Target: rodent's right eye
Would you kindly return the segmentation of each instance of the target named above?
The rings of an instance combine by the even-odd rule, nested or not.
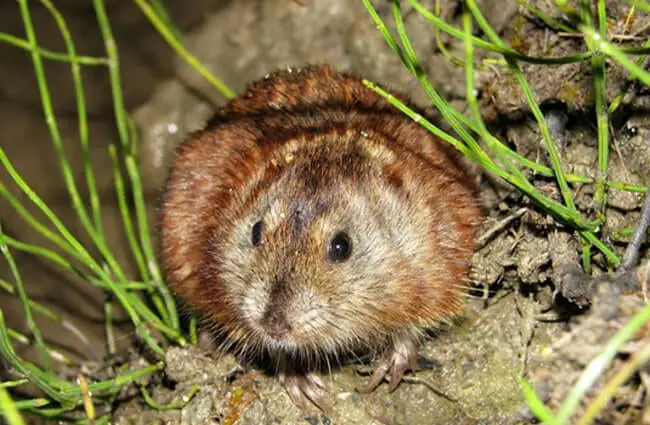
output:
[[[263,224],[262,221],[258,221],[253,225],[252,230],[252,235],[251,240],[253,245],[257,247],[261,245],[262,239]]]

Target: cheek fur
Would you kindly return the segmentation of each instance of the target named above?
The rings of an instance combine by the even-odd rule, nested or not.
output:
[[[240,292],[233,294],[238,308],[242,317],[245,317],[248,322],[252,325],[259,324],[259,323],[263,316],[265,307],[268,303],[268,296],[269,290],[263,282],[258,281],[254,281],[244,288],[240,288]]]

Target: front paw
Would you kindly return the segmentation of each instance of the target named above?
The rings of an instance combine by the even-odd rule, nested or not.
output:
[[[327,411],[329,406],[323,399],[323,391],[325,386],[320,377],[312,373],[279,372],[278,375],[279,382],[283,385],[288,394],[296,406],[304,410],[308,410],[310,402],[323,411]]]
[[[380,359],[376,360],[373,364],[373,371],[370,380],[367,384],[357,387],[357,391],[361,393],[368,393],[373,391],[386,379],[389,383],[389,391],[394,391],[402,380],[407,371],[416,371],[418,368],[418,356],[416,343],[411,338],[401,338],[393,341],[390,347],[384,351]]]

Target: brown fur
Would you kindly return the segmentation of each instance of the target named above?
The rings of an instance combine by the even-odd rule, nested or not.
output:
[[[474,244],[474,235],[481,218],[470,177],[456,152],[361,84],[358,78],[340,74],[325,65],[277,73],[251,85],[246,92],[219,110],[204,131],[195,134],[180,147],[166,187],[162,209],[162,255],[166,274],[176,293],[197,309],[240,351],[313,364],[359,349],[383,353],[397,339],[415,340],[421,329],[434,326],[460,313],[464,296],[462,290]],[[344,230],[352,239],[352,255],[346,262],[334,263],[327,258],[327,247],[334,234]],[[257,220],[263,221],[262,246],[253,246],[250,231]]]

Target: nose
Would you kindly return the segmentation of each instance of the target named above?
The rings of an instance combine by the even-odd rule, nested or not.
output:
[[[282,337],[292,330],[292,328],[287,317],[287,313],[289,302],[287,281],[284,279],[276,279],[271,289],[268,302],[261,320],[261,324],[271,336],[277,338]]]
[[[266,310],[261,320],[262,325],[269,335],[275,338],[281,338],[291,331],[291,327],[287,319],[284,309],[279,308],[269,305]]]

